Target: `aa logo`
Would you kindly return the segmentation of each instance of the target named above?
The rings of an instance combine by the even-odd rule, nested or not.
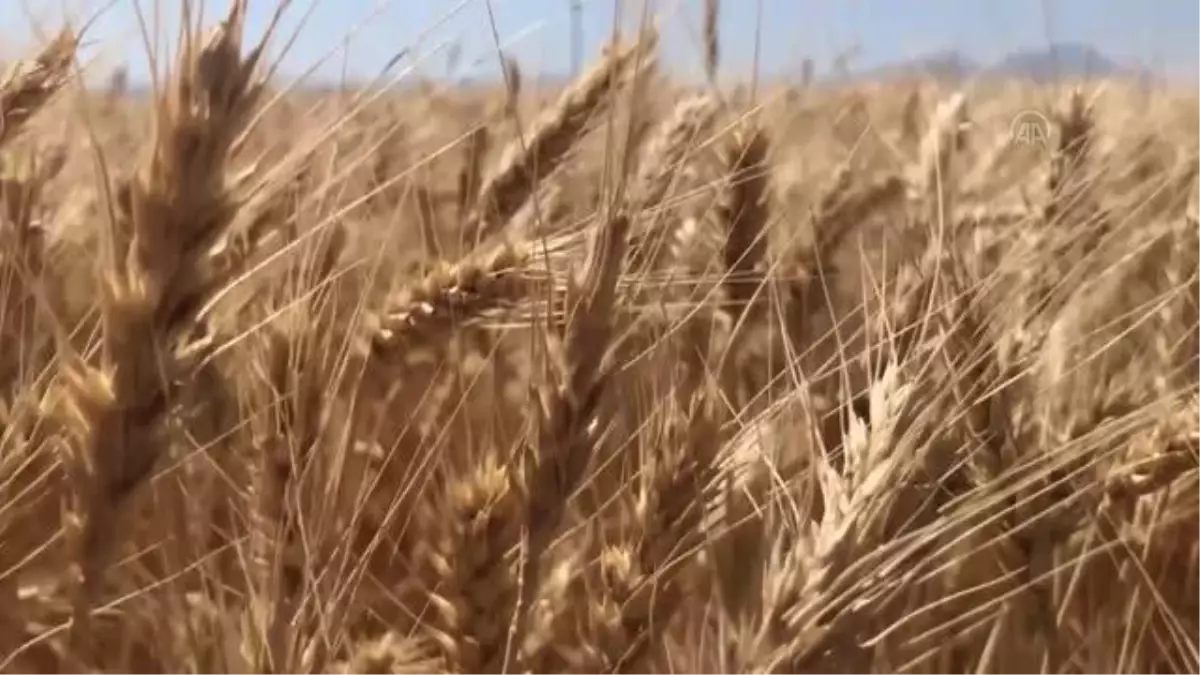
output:
[[[1011,141],[1017,145],[1041,148],[1046,148],[1050,146],[1052,129],[1052,125],[1046,116],[1037,111],[1027,110],[1019,113],[1013,118],[1010,129]]]

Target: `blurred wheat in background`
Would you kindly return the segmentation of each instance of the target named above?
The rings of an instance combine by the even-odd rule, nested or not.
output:
[[[77,69],[80,35],[66,31],[0,76],[0,664],[3,672],[1195,672],[1200,666],[1198,344],[1197,101],[1194,91],[1140,93],[1121,81],[1067,88],[1032,144],[1014,142],[1013,115],[1037,108],[1046,91],[1033,83],[992,82],[955,89],[933,80],[817,86],[808,63],[801,86],[721,89],[715,1],[705,6],[705,84],[686,86],[664,73],[652,26],[612,44],[559,93],[530,93],[514,60],[495,90],[312,93],[275,87],[260,37],[245,30],[245,3],[180,37],[170,71],[147,98],[131,94],[120,71],[108,93],[89,92]]]

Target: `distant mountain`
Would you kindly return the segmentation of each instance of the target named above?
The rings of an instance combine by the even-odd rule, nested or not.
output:
[[[983,71],[984,76],[990,75],[1026,78],[1041,82],[1064,78],[1102,78],[1137,77],[1146,74],[1139,68],[1122,65],[1089,45],[1074,43],[1063,43],[1036,50],[1025,50],[1011,54]]]
[[[915,77],[954,80],[968,77],[978,71],[980,65],[956,51],[948,50],[928,54],[909,60],[876,68],[864,74],[869,79],[881,78],[885,79]]]
[[[898,79],[910,77],[922,77],[953,81],[966,78],[986,78],[993,77],[1026,79],[1041,82],[1052,81],[1056,79],[1145,77],[1149,72],[1139,67],[1121,64],[1089,45],[1074,43],[1061,43],[1038,49],[1024,50],[1012,53],[992,64],[983,65],[954,50],[936,52],[854,74],[853,79]]]

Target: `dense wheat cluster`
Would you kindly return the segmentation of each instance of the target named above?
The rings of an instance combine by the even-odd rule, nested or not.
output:
[[[0,77],[0,672],[1195,672],[1200,666],[1198,419],[1198,108],[1195,95],[1119,82],[1047,86],[993,80],[954,88],[935,82],[718,89],[715,20],[705,16],[708,84],[678,85],[659,64],[653,30],[614,42],[563,92],[530,91],[511,62],[497,91],[300,93],[264,81],[269,64],[237,1],[224,21],[181,38],[175,61],[149,97],[88,91],[78,75],[77,35],[66,32]],[[1046,115],[1046,143],[1016,144],[1009,123],[1030,109]]]

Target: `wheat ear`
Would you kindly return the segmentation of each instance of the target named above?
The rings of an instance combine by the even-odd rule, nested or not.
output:
[[[507,673],[506,662],[510,618],[516,606],[518,594],[517,576],[513,556],[521,540],[519,498],[509,468],[490,455],[470,474],[453,478],[445,502],[431,520],[442,525],[434,528],[438,541],[424,557],[433,573],[436,585],[430,594],[435,613],[426,629],[441,652],[445,667],[451,672],[470,673]]]
[[[719,436],[710,401],[702,397],[676,422],[677,443],[643,468],[644,485],[633,513],[635,536],[629,541],[606,548],[601,555],[601,592],[593,608],[595,654],[597,661],[589,670],[605,669],[610,672],[650,672],[655,648],[661,646],[670,621],[685,599],[685,583],[704,536],[702,520],[716,489]]]
[[[767,246],[769,171],[767,160],[770,144],[764,132],[760,128],[738,133],[726,153],[724,161],[728,174],[726,188],[715,209],[716,217],[726,237],[721,250],[726,273],[721,281],[730,304],[729,312],[737,322],[747,311],[760,283],[756,276],[756,268],[764,259]]]
[[[235,3],[226,21],[198,50],[190,40],[184,43],[178,71],[157,105],[157,128],[150,151],[133,180],[119,189],[114,256],[102,287],[103,355],[100,366],[75,363],[67,366],[67,420],[74,431],[79,462],[86,468],[85,516],[79,559],[82,584],[75,608],[75,635],[86,636],[89,605],[97,592],[116,536],[117,513],[138,487],[146,482],[166,447],[162,426],[176,384],[188,375],[191,360],[175,344],[199,303],[196,293],[208,284],[197,273],[201,257],[230,223],[238,205],[226,178],[228,156],[262,89],[253,77],[262,45],[244,59],[240,55],[245,1]]]
[[[607,429],[597,416],[602,394],[605,390],[611,365],[606,358],[611,345],[617,285],[627,244],[629,220],[625,214],[615,214],[597,227],[581,280],[572,284],[573,294],[563,344],[563,365],[560,384],[541,401],[536,444],[525,458],[523,489],[526,502],[524,522],[526,527],[520,598],[514,633],[515,645],[524,645],[523,611],[527,611],[536,594],[543,558],[566,513],[568,500],[580,484],[589,466],[597,444]]]
[[[497,170],[482,183],[477,201],[477,209],[463,226],[468,241],[480,242],[505,226],[535,190],[538,182],[551,174],[578,140],[595,114],[609,101],[616,86],[653,45],[653,40],[647,39],[641,43],[615,49],[603,60],[582,76],[565,91],[554,106],[543,112],[525,138],[517,138],[504,149]]]
[[[629,211],[637,216],[637,226],[630,247],[630,268],[641,271],[647,265],[652,269],[657,269],[668,263],[667,258],[672,249],[667,243],[673,240],[681,223],[662,217],[669,209],[660,209],[675,187],[697,142],[711,126],[720,107],[711,96],[704,94],[683,99],[677,103],[671,115],[659,123],[648,141],[634,181],[628,194]],[[664,233],[657,225],[665,220],[672,223],[672,228]]]
[[[18,67],[13,69],[0,80],[0,148],[17,135],[29,119],[49,101],[51,97],[67,83],[77,44],[77,37],[69,31],[63,31],[42,50],[31,68]]]

